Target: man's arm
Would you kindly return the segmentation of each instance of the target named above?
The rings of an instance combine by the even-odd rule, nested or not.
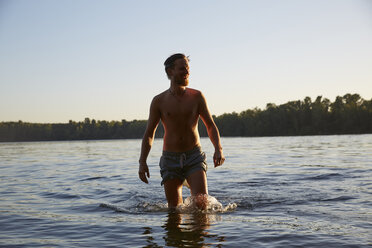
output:
[[[156,98],[154,98],[151,103],[149,116],[147,126],[142,141],[141,149],[141,153],[139,161],[139,177],[143,182],[148,183],[148,181],[147,176],[149,179],[150,175],[149,170],[146,161],[152,145],[154,137],[154,135],[160,120],[160,114]]]
[[[210,114],[205,98],[201,92],[201,99],[199,107],[199,110],[200,116],[205,125],[207,129],[208,135],[213,145],[214,145],[215,151],[213,158],[214,163],[215,167],[219,166],[223,164],[225,160],[225,158],[222,151],[222,147],[220,141],[220,137],[218,129],[215,124],[211,115]]]

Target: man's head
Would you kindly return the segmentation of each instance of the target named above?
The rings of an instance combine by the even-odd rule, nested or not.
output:
[[[175,54],[174,54],[167,58],[165,62],[164,61],[165,71],[169,79],[172,77],[175,71],[175,69],[186,69],[187,71],[187,77],[188,75],[188,70],[189,70],[188,66],[189,58],[183,54],[179,53]],[[184,68],[178,68],[179,67],[186,67]],[[177,68],[174,67],[176,67],[177,64]],[[180,62],[175,62],[178,61]]]

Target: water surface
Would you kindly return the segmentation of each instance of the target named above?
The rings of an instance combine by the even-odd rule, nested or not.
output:
[[[221,138],[227,162],[217,169],[212,166],[213,147],[208,139],[202,139],[202,146],[208,157],[208,177],[209,193],[227,209],[222,211],[168,213],[158,166],[162,142],[156,139],[148,160],[151,176],[149,184],[140,183],[137,174],[141,140],[0,143],[0,246],[7,247],[213,247],[372,247],[372,241],[372,135],[345,135],[339,136],[274,137],[256,138]],[[188,189],[184,187],[184,199],[190,195]]]

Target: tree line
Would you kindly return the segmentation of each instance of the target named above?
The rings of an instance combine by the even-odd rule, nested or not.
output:
[[[221,136],[227,137],[280,136],[310,135],[349,134],[357,134],[372,133],[372,100],[365,100],[357,94],[347,94],[343,96],[337,96],[334,102],[319,96],[313,102],[309,96],[303,100],[291,101],[277,106],[272,103],[267,104],[266,108],[262,110],[258,108],[251,109],[238,113],[228,113],[212,117],[219,129]],[[16,122],[0,122],[0,142],[25,141],[79,140],[114,139],[133,139],[142,138],[147,124],[147,120],[119,121],[97,121],[86,117],[84,121],[76,122],[71,120],[67,123],[48,124],[30,123],[20,121]],[[208,136],[203,122],[199,121],[199,132],[202,137]],[[159,124],[155,137],[163,137],[164,131],[163,125]]]

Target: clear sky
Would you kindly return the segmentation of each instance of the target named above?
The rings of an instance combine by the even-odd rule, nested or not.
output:
[[[267,103],[282,104],[292,100],[302,100],[308,95],[314,100],[319,94],[333,101],[336,96],[356,92],[369,101],[372,97],[372,0],[224,0],[190,0],[186,1],[170,0],[109,0],[105,1],[89,0],[0,0],[0,121],[21,121],[47,123],[81,121],[86,117],[98,120],[147,119],[151,98],[169,87],[169,82],[164,71],[163,62],[171,54],[181,52],[190,56],[190,87],[201,90],[206,96],[211,113],[217,115],[259,107],[263,110]]]

